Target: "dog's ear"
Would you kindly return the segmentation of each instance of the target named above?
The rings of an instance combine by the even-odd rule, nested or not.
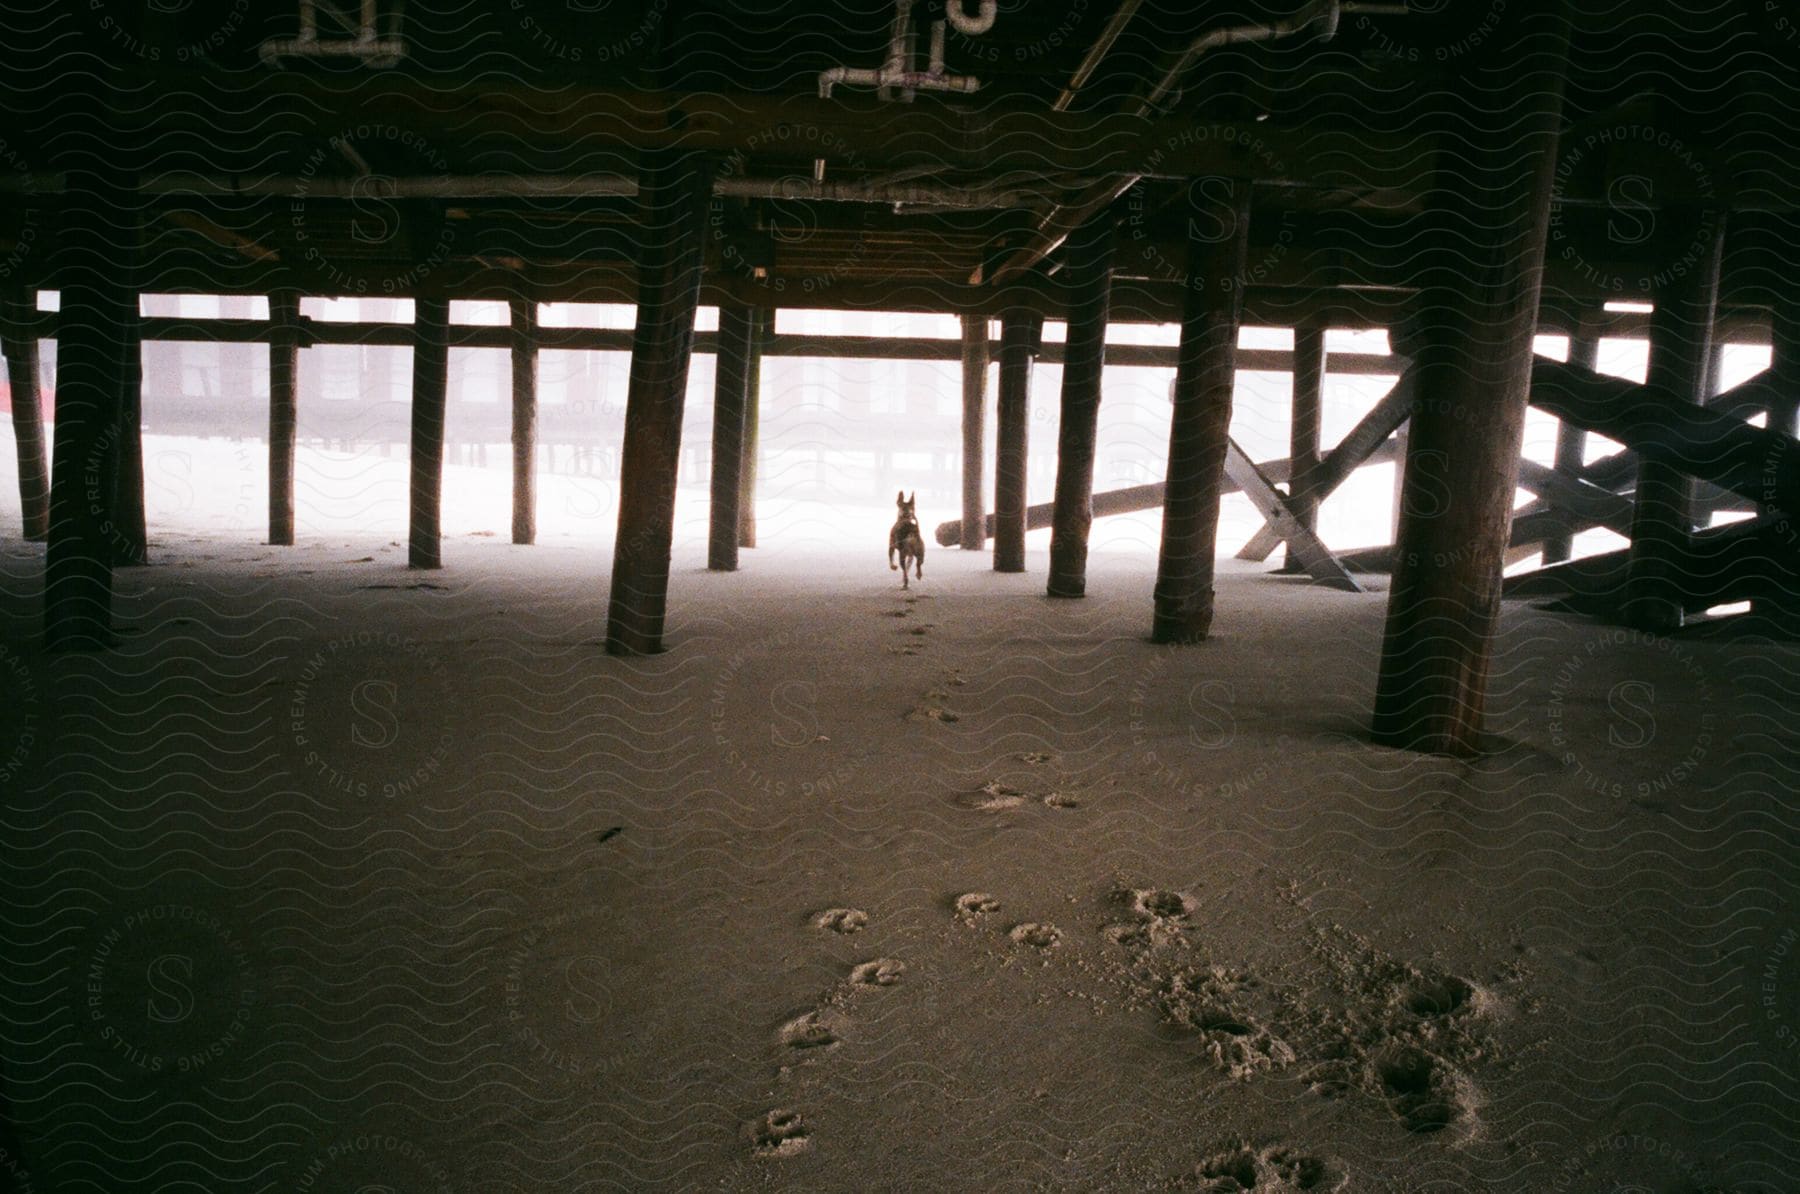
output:
[[[897,492],[896,501],[897,505],[904,504],[905,499],[905,495],[903,490]]]
[[[916,504],[916,490],[908,499],[908,504],[912,505]]]

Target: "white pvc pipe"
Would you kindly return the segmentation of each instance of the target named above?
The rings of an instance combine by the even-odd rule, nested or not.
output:
[[[994,24],[997,16],[997,0],[980,0],[977,17],[971,17],[962,11],[964,0],[946,0],[946,15],[950,23],[958,32],[968,36],[978,36],[989,31]]]

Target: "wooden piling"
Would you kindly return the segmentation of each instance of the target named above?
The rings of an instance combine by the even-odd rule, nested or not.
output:
[[[299,293],[292,290],[279,290],[270,295],[269,381],[270,385],[269,434],[268,541],[271,545],[293,545],[295,541],[295,476],[297,437],[297,400],[300,346]]]
[[[611,654],[649,654],[662,650],[684,400],[703,262],[703,238],[710,195],[711,164],[705,155],[689,151],[657,151],[644,155],[639,201],[643,230],[636,316],[621,463],[619,519],[614,555],[606,646]]]
[[[962,526],[961,548],[980,551],[986,547],[986,515],[984,498],[986,381],[990,361],[989,322],[984,314],[964,314],[961,319],[962,347],[962,486],[961,514]]]
[[[1507,86],[1449,83],[1434,97],[1449,147],[1425,194],[1429,245],[1421,273],[1420,326],[1414,368],[1416,387],[1401,517],[1372,724],[1376,742],[1413,750],[1468,754],[1484,746],[1484,709],[1525,419],[1550,213],[1569,39],[1567,8],[1554,0],[1526,0],[1515,5],[1457,73],[1457,79],[1504,79]]]
[[[1318,502],[1310,493],[1311,472],[1319,465],[1322,428],[1322,398],[1326,367],[1326,320],[1314,317],[1295,328],[1292,380],[1292,413],[1290,431],[1290,506],[1296,519],[1304,529],[1317,533]],[[1294,574],[1305,570],[1290,547],[1281,571]]]
[[[1040,345],[1043,318],[1027,308],[1015,307],[1003,313],[998,388],[993,569],[998,572],[1016,573],[1025,571],[1025,539],[1027,523],[1027,458],[1031,371]]]
[[[1570,477],[1578,477],[1585,460],[1587,431],[1569,420],[1559,420],[1558,435],[1554,461],[1555,470]],[[1590,329],[1579,328],[1571,335],[1567,361],[1572,365],[1592,371],[1596,369],[1598,356],[1598,337]],[[1572,557],[1573,533],[1563,532],[1546,539],[1542,546],[1542,561],[1545,565],[1567,561]]]
[[[754,309],[751,327],[751,347],[746,369],[745,415],[739,481],[738,511],[739,515],[738,545],[742,548],[755,548],[757,544],[756,491],[758,471],[760,408],[760,382],[763,348],[772,330],[776,312],[772,309]]]
[[[149,563],[142,436],[142,398],[143,382],[140,303],[134,269],[122,270],[131,298],[123,314],[125,342],[121,363],[121,394],[117,446],[112,541],[115,567],[139,567]]]
[[[1666,281],[1657,291],[1650,321],[1650,347],[1646,383],[1700,406],[1706,402],[1712,366],[1713,333],[1726,220],[1723,211],[1663,211],[1666,228],[1662,241],[1674,251],[1662,257],[1671,268],[1661,271]],[[1632,544],[1623,619],[1635,628],[1664,634],[1680,628],[1685,618],[1681,579],[1694,520],[1693,480],[1675,465],[1647,456],[1639,464],[1631,537]],[[1697,226],[1706,234],[1694,261],[1673,259],[1689,242]]]
[[[49,464],[44,437],[39,372],[40,353],[36,328],[36,288],[10,288],[0,295],[0,352],[6,357],[10,390],[11,418],[16,444],[23,536],[30,541],[43,541],[49,532]]]
[[[1152,640],[1159,643],[1195,643],[1208,638],[1214,611],[1214,557],[1235,377],[1235,366],[1252,191],[1246,180],[1194,180],[1189,189],[1188,272],[1173,399],[1162,536],[1153,603]],[[1224,236],[1214,239],[1204,233],[1223,228]]]
[[[448,369],[448,300],[439,296],[415,297],[411,410],[409,568],[434,569],[441,567],[441,507]]]
[[[1077,598],[1085,595],[1085,571],[1092,518],[1092,495],[1096,437],[1106,351],[1105,338],[1109,318],[1114,226],[1103,214],[1086,221],[1066,241],[1063,279],[1067,292],[1067,321],[1055,490],[1047,592],[1050,597]]]
[[[114,560],[117,550],[114,505],[117,495],[118,445],[128,372],[125,358],[137,346],[130,331],[139,299],[121,277],[120,262],[129,258],[136,242],[134,182],[85,152],[68,166],[62,210],[63,234],[57,380],[44,598],[46,642],[52,650],[95,650],[113,645],[110,618]]]
[[[534,544],[536,533],[536,477],[538,398],[537,304],[535,297],[514,297],[509,300],[512,414],[511,421],[512,473],[512,543],[520,545]]]
[[[755,335],[756,312],[740,303],[726,303],[720,306],[715,375],[712,440],[711,506],[709,532],[708,568],[717,571],[736,571],[739,563],[739,538],[742,521],[740,507],[750,363]]]

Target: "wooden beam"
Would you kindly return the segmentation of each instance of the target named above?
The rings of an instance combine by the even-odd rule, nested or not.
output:
[[[534,545],[536,534],[536,485],[539,359],[537,337],[537,300],[528,295],[509,298],[509,323],[512,413],[511,424],[512,472],[512,543],[519,545]]]
[[[1326,373],[1326,323],[1316,317],[1294,328],[1294,340],[1289,460],[1293,462],[1294,474],[1289,484],[1290,506],[1297,525],[1316,535],[1319,502],[1310,492],[1311,474],[1320,461],[1323,386]],[[1283,570],[1291,573],[1303,570],[1290,541]],[[1250,558],[1240,551],[1240,558]]]
[[[984,496],[986,387],[990,350],[987,317],[978,315],[962,315],[961,320],[962,401],[962,488],[960,545],[969,551],[986,548],[986,518]]]
[[[1089,533],[1093,517],[1091,505],[1096,437],[1107,351],[1105,342],[1109,312],[1113,244],[1112,223],[1102,214],[1079,226],[1065,244],[1062,280],[1069,291],[1053,521],[1046,594],[1052,597],[1075,598],[1084,596]]]
[[[1311,470],[1308,486],[1309,496],[1319,506],[1362,465],[1397,459],[1398,430],[1410,417],[1415,397],[1415,386],[1411,372],[1402,372],[1395,384],[1321,462]],[[1280,537],[1265,524],[1240,551],[1237,558],[1258,561],[1266,559],[1281,542]]]
[[[1680,226],[1666,229],[1659,241],[1673,247],[1652,315],[1647,383],[1698,407],[1706,403],[1713,360],[1713,328],[1726,223],[1723,211],[1664,213],[1664,223]],[[1684,617],[1679,581],[1680,561],[1693,528],[1695,494],[1689,475],[1674,463],[1650,456],[1640,461],[1631,530],[1632,554],[1622,618],[1637,628],[1662,634],[1679,629]],[[1680,259],[1676,241],[1687,245],[1696,228],[1702,229],[1703,244],[1693,260]]]
[[[711,496],[708,566],[713,571],[735,571],[738,567],[741,485],[749,373],[757,314],[752,308],[733,303],[720,308],[713,411]]]
[[[1464,66],[1462,89],[1430,97],[1456,144],[1438,163],[1426,204],[1432,220],[1420,291],[1420,332],[1413,370],[1420,399],[1412,416],[1400,529],[1373,715],[1372,736],[1381,745],[1463,755],[1484,749],[1486,693],[1518,472],[1549,222],[1570,30],[1566,6],[1555,0],[1522,0]]]
[[[448,300],[436,297],[415,298],[414,339],[412,374],[409,509],[409,568],[434,569],[441,567],[441,501],[448,372],[447,316]]]
[[[1274,484],[1235,442],[1228,438],[1224,468],[1226,473],[1245,493],[1269,526],[1287,542],[1290,557],[1318,583],[1347,591],[1361,592],[1361,587],[1311,530],[1302,525],[1294,515],[1287,499],[1275,489]]]
[[[128,181],[109,163],[84,153],[79,170],[73,170],[61,214],[64,224],[53,456],[45,572],[44,609],[46,640],[51,650],[94,650],[112,646],[111,605],[115,553],[113,506],[117,490],[117,452],[127,371],[126,358],[134,343],[129,330],[138,296],[121,280],[119,266],[135,242],[135,214]]]
[[[607,652],[617,655],[653,654],[662,651],[684,401],[698,303],[712,166],[705,156],[687,151],[650,154],[645,163],[641,201],[645,249],[642,261],[621,461],[619,524],[615,544],[606,640]]]
[[[295,475],[297,436],[297,398],[299,375],[300,339],[299,293],[291,290],[277,290],[269,296],[271,318],[268,340],[270,397],[269,420],[268,542],[272,545],[293,545],[295,541]]]
[[[49,532],[49,466],[43,428],[39,370],[39,345],[36,327],[36,295],[34,289],[8,287],[0,296],[0,351],[7,359],[12,425],[15,438],[24,539],[43,542]]]
[[[1107,517],[1162,508],[1166,495],[1166,482],[1159,481],[1095,493],[1090,504],[1095,518]],[[1266,479],[1275,484],[1287,483],[1290,478],[1289,462],[1285,457],[1259,463],[1256,467]],[[1040,530],[1051,526],[1053,503],[1038,503],[1027,507],[1027,530]],[[943,547],[960,546],[961,520],[950,520],[938,524],[934,531],[935,540]],[[1391,440],[1377,448],[1363,461],[1367,465],[1386,464],[1394,459],[1394,446]],[[1242,488],[1227,474],[1221,486],[1222,496],[1240,492]],[[990,537],[994,529],[994,516],[989,513],[986,517],[984,530]],[[1273,542],[1278,547],[1282,541],[1278,535]]]
[[[132,265],[120,268],[131,297],[124,314],[126,342],[121,363],[121,398],[116,449],[116,488],[112,516],[112,541],[115,567],[139,567],[149,563],[142,435],[142,405],[143,379],[138,288],[131,280],[135,275]],[[129,256],[134,262],[138,254],[134,250]]]
[[[993,567],[996,572],[1016,573],[1025,571],[1025,540],[1027,521],[1027,463],[1031,370],[1041,339],[1042,319],[1026,308],[1011,308],[1003,314],[998,395]]]
[[[745,418],[739,484],[739,519],[738,542],[740,547],[754,549],[757,545],[756,493],[758,471],[760,426],[761,365],[766,346],[772,339],[776,310],[753,308],[754,316],[751,328],[751,349],[746,372]]]
[[[1213,619],[1214,555],[1233,393],[1236,346],[1242,302],[1251,195],[1250,185],[1221,179],[1200,179],[1190,184],[1187,265],[1189,273],[1173,401],[1162,536],[1153,600],[1152,640],[1161,643],[1193,643],[1207,639]],[[1223,229],[1222,239],[1207,239],[1214,229]]]
[[[1560,473],[1577,480],[1585,462],[1587,432],[1579,425],[1560,419],[1553,467]],[[1584,329],[1570,336],[1568,363],[1594,372],[1597,368],[1599,337]],[[1572,534],[1559,533],[1543,541],[1542,560],[1547,565],[1569,560],[1572,552]]]

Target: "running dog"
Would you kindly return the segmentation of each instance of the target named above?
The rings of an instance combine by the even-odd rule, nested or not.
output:
[[[890,570],[898,569],[902,573],[903,589],[909,588],[907,567],[910,562],[917,577],[922,579],[922,565],[925,549],[915,511],[916,490],[911,499],[901,490],[896,499],[898,512],[896,521],[890,532],[888,549]]]

